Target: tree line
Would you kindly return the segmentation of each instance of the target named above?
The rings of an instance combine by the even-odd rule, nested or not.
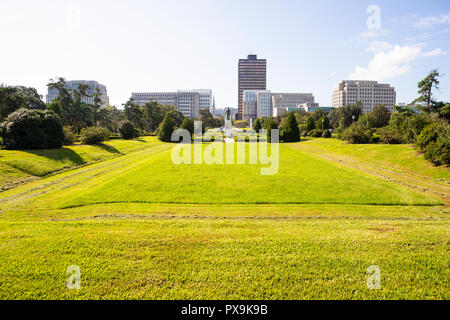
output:
[[[417,151],[423,153],[426,159],[436,165],[450,165],[450,102],[436,101],[432,91],[439,88],[439,79],[440,75],[437,70],[432,70],[425,79],[418,83],[418,98],[412,102],[420,106],[416,109],[411,107],[396,106],[393,112],[387,109],[385,105],[380,105],[373,108],[369,113],[363,114],[362,106],[360,102],[333,110],[327,113],[320,109],[311,114],[303,110],[291,112],[284,116],[265,119],[256,119],[254,126],[255,130],[275,128],[280,130],[280,138],[282,142],[298,142],[303,137],[319,137],[328,138],[335,137],[353,144],[381,143],[386,144],[410,144],[415,145]]]
[[[169,117],[175,129],[180,127],[184,121],[189,122],[180,111],[169,105],[163,105],[156,102],[148,102],[140,106],[131,99],[124,104],[122,110],[110,105],[102,105],[102,94],[98,88],[90,95],[88,85],[82,84],[73,89],[68,89],[64,78],[58,78],[47,83],[48,88],[58,91],[57,97],[48,104],[44,103],[36,89],[19,86],[0,86],[0,136],[4,147],[8,149],[32,149],[57,148],[64,144],[71,144],[77,140],[84,144],[99,143],[112,137],[119,136],[126,139],[134,138],[140,135],[158,135],[161,139],[160,129],[165,116]],[[200,115],[198,119],[202,121],[206,127],[220,127],[223,120],[214,118],[208,110],[200,110]],[[50,144],[50,135],[55,137]]]

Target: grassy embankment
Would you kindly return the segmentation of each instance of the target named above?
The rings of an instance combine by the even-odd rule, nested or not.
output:
[[[88,145],[81,145],[67,146],[61,149],[43,150],[34,150],[18,151],[0,150],[0,189],[7,189],[23,182],[31,180],[34,178],[41,177],[63,170],[70,169],[129,153],[144,148],[148,147],[155,142],[156,138],[146,137],[135,140],[112,140],[99,145],[90,146]]]
[[[140,299],[449,299],[449,235],[448,206],[444,205],[448,173],[446,168],[434,168],[403,146],[393,146],[390,152],[382,146],[371,146],[371,157],[365,146],[340,146],[337,141],[320,139],[281,146],[279,175],[260,176],[261,165],[225,165],[175,166],[170,157],[171,145],[155,142],[153,147],[25,184],[0,194],[0,299]],[[80,266],[82,274],[81,291],[72,291],[65,288],[66,269],[71,265]],[[371,291],[366,288],[366,268],[378,264],[382,271],[382,290]],[[440,194],[422,188],[423,179],[440,187]],[[387,173],[386,166],[395,166],[394,177]],[[400,171],[406,182],[397,177]],[[411,162],[417,169],[411,171]],[[391,151],[398,156],[389,157]]]

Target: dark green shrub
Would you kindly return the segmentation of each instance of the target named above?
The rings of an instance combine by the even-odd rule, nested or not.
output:
[[[323,131],[319,129],[315,129],[311,131],[307,134],[309,135],[307,136],[314,137],[318,138],[323,136]]]
[[[370,143],[372,136],[372,132],[370,128],[366,125],[362,123],[358,122],[351,124],[343,133],[342,136],[343,140],[344,140],[352,144],[365,144]]]
[[[307,118],[306,124],[306,128],[308,133],[316,128],[315,122],[313,117],[311,116]]]
[[[262,128],[262,126],[261,119],[259,118],[257,118],[254,124],[253,128],[255,131],[255,132],[259,133]]]
[[[57,115],[50,111],[32,110],[22,108],[10,114],[0,126],[0,135],[3,139],[2,144],[7,149],[43,149],[60,148],[64,142],[64,133],[62,124],[60,119]]]
[[[287,118],[286,123],[283,128],[281,134],[281,138],[283,142],[299,142],[300,140],[300,132],[296,118],[294,112],[290,112]]]
[[[270,143],[272,142],[272,134],[271,136],[272,130],[273,130],[279,129],[273,118],[271,117],[269,118],[268,118],[265,125],[265,129],[267,130],[267,142]]]
[[[180,129],[184,129],[190,132],[191,135],[195,134],[194,133],[195,128],[193,120],[187,117],[183,120],[183,122],[180,127]]]
[[[332,136],[332,134],[330,130],[325,130],[323,133],[322,137],[325,138],[331,138]]]
[[[431,162],[436,165],[450,165],[450,137],[448,136],[446,137],[439,137],[436,142],[432,142],[427,146],[425,154],[425,159]]]
[[[307,136],[307,129],[306,124],[301,124],[300,126],[299,124],[300,135],[303,136]]]
[[[76,141],[76,137],[71,127],[67,126],[65,126],[64,129],[64,145],[74,145],[72,144]]]
[[[449,134],[448,129],[442,124],[438,123],[434,123],[425,127],[417,138],[416,146],[419,151],[424,152],[425,152],[428,146],[432,143],[437,141],[440,136],[444,137]]]
[[[88,144],[86,145],[94,144],[98,144],[104,141],[109,140],[110,133],[109,130],[103,127],[89,127],[81,130],[81,134],[80,141],[83,144]]]
[[[379,136],[379,141],[385,144],[399,144],[403,143],[403,135],[396,130],[396,129],[389,126],[384,127],[379,130],[380,138]]]
[[[174,130],[174,125],[169,113],[166,113],[162,123],[160,125],[158,130],[158,134],[159,140],[163,141],[164,142],[171,142],[172,136],[172,134]]]
[[[124,139],[132,139],[138,137],[139,135],[138,131],[136,129],[131,121],[125,121],[121,123],[120,122],[119,128],[120,136]]]
[[[316,129],[322,130],[326,130],[330,129],[330,122],[329,118],[325,115],[323,115],[317,122]]]

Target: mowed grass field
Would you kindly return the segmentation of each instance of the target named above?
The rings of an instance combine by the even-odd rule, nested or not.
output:
[[[334,140],[317,139],[294,144],[280,144],[280,167],[277,176],[261,176],[261,165],[173,165],[171,158],[172,145],[160,143],[153,138],[144,138],[137,148],[108,159],[21,185],[0,194],[0,299],[448,299],[450,274],[448,202],[450,182],[447,168],[434,168],[407,146],[372,146],[342,145]],[[366,269],[377,264],[382,272],[382,290],[368,290]],[[80,266],[81,274],[81,290],[68,290],[66,268],[73,265]]]

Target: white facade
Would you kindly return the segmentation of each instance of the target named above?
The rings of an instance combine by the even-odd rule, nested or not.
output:
[[[255,122],[257,118],[263,117],[264,118],[272,116],[273,111],[272,104],[272,95],[270,91],[266,90],[243,90],[243,120],[251,121]]]
[[[71,92],[76,89],[78,89],[79,85],[83,84],[88,86],[87,94],[90,96],[86,97],[82,97],[82,102],[89,104],[94,104],[94,95],[97,87],[101,93],[102,106],[109,105],[109,98],[107,94],[107,90],[105,86],[101,84],[96,81],[78,80],[74,80],[72,81],[65,81],[65,88]],[[50,89],[49,87],[46,97],[46,103],[50,103],[58,97],[59,93],[57,89]]]
[[[315,103],[315,99],[312,93],[272,93],[273,104],[273,108],[298,108],[299,105],[306,103],[313,104]]]
[[[208,89],[195,89],[191,90],[187,90],[183,92],[195,92],[199,93],[200,97],[200,107],[199,105],[200,110],[207,109],[211,112],[212,115],[215,115],[216,111],[215,110],[214,100],[212,90]],[[182,92],[184,91],[180,91],[178,92]]]
[[[396,104],[396,90],[388,84],[380,84],[376,81],[357,81],[343,81],[336,85],[333,92],[332,101],[332,106],[335,108],[339,108],[361,102],[363,111],[364,113],[368,113],[376,106],[381,105],[385,105],[390,111],[394,111],[394,107]]]
[[[174,106],[178,110],[186,117],[193,118],[191,119],[199,117],[200,103],[200,95],[198,92],[184,91],[180,91],[176,92],[158,92],[136,93],[132,93],[132,98],[136,104],[141,106],[148,102],[154,101],[160,104]]]

